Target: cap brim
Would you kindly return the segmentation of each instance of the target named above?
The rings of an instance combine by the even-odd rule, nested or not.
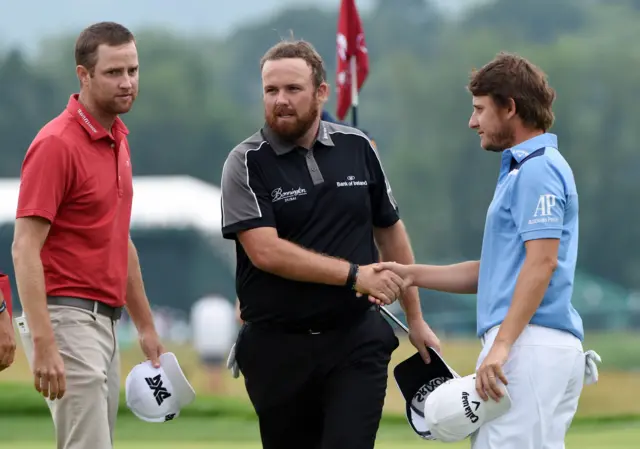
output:
[[[130,411],[138,418],[146,422],[153,423],[161,423],[165,422],[170,421],[178,417],[180,413],[180,411],[156,418],[152,418],[144,416],[140,414],[134,409],[130,408]]]
[[[194,400],[196,395],[194,390],[188,381],[181,368],[175,356],[171,351],[160,355],[160,365],[170,380],[180,408],[190,404]]]
[[[405,401],[405,412],[408,422],[415,433],[424,439],[431,440],[435,439],[427,425],[424,419],[424,403],[429,394],[449,379],[461,377],[455,371],[451,369],[441,356],[432,348],[427,348],[431,358],[431,362],[426,364],[419,353],[415,354],[397,365],[393,372],[396,383]]]

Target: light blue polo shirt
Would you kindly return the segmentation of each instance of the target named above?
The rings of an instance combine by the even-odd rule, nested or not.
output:
[[[503,152],[499,177],[493,199],[487,213],[481,253],[477,303],[477,333],[479,337],[504,320],[511,302],[518,276],[526,255],[524,242],[532,239],[551,238],[560,238],[558,264],[542,302],[529,323],[567,331],[582,340],[584,336],[582,319],[571,304],[578,247],[578,196],[572,170],[558,150],[556,134],[547,133],[535,137]]]

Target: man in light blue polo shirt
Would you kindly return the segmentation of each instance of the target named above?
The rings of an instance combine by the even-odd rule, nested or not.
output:
[[[575,414],[585,379],[587,359],[582,346],[584,334],[581,318],[571,303],[578,247],[578,195],[572,170],[558,148],[557,136],[548,132],[554,121],[552,109],[555,94],[542,71],[528,61],[515,55],[501,53],[494,60],[472,74],[468,88],[473,97],[473,112],[468,125],[479,134],[483,149],[501,154],[498,182],[487,212],[480,260],[444,266],[381,263],[379,269],[391,269],[418,287],[456,293],[477,293],[477,334],[484,346],[477,363],[476,390],[483,400],[500,400],[507,388],[512,404],[508,412],[480,427],[471,437],[473,449],[563,449],[566,432]]]

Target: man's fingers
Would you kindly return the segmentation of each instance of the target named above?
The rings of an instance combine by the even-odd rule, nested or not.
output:
[[[484,374],[482,372],[478,372],[476,375],[476,390],[479,395],[482,399],[482,400],[487,402],[488,398],[486,394],[484,386],[483,379]]]
[[[53,400],[57,398],[59,389],[58,386],[58,377],[56,376],[52,376],[49,383],[49,388],[48,395],[45,396],[52,400]]]
[[[40,375],[40,390],[39,390],[44,397],[48,397],[49,393],[50,383],[50,378],[48,372],[45,370],[43,370]]]
[[[39,372],[35,370],[34,375],[34,388],[37,390],[35,391],[41,392],[41,376]]]
[[[59,375],[58,380],[58,390],[57,399],[61,399],[64,395],[66,391],[66,376],[64,372],[63,372]]]
[[[386,288],[388,289],[391,297],[393,298],[397,298],[401,293],[401,281],[399,285],[394,279],[387,279],[385,283]]]
[[[502,392],[498,385],[496,380],[495,367],[493,367],[488,370],[489,374],[487,374],[488,386],[487,392],[494,401],[498,402],[502,396]]]
[[[508,382],[506,377],[501,367],[497,367],[496,369],[496,373],[498,378],[505,386],[508,385]]]
[[[390,301],[389,296],[388,294],[383,291],[381,291],[377,293],[376,292],[375,296],[378,300],[382,301],[383,304],[389,304],[393,301]]]
[[[397,285],[399,289],[402,289],[405,283],[404,279],[397,274],[392,272],[390,272],[390,276],[391,281]]]
[[[430,355],[428,350],[426,346],[420,345],[417,349],[423,360],[428,365],[431,361]]]

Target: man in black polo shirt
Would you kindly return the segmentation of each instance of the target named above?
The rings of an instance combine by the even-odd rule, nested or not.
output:
[[[399,342],[388,322],[382,317],[377,306],[399,299],[406,315],[412,342],[428,362],[427,345],[439,349],[439,341],[422,317],[417,289],[404,287],[404,280],[388,271],[374,270],[380,252],[383,260],[412,263],[412,251],[378,155],[365,134],[353,128],[321,121],[321,110],[329,94],[323,62],[312,46],[303,41],[282,41],[267,52],[261,62],[266,125],[231,151],[224,165],[222,177],[222,232],[225,237],[236,241],[237,263],[236,284],[243,323],[234,349],[236,362],[244,377],[248,393],[258,416],[264,449],[302,448],[373,449],[386,392],[388,363]]]

